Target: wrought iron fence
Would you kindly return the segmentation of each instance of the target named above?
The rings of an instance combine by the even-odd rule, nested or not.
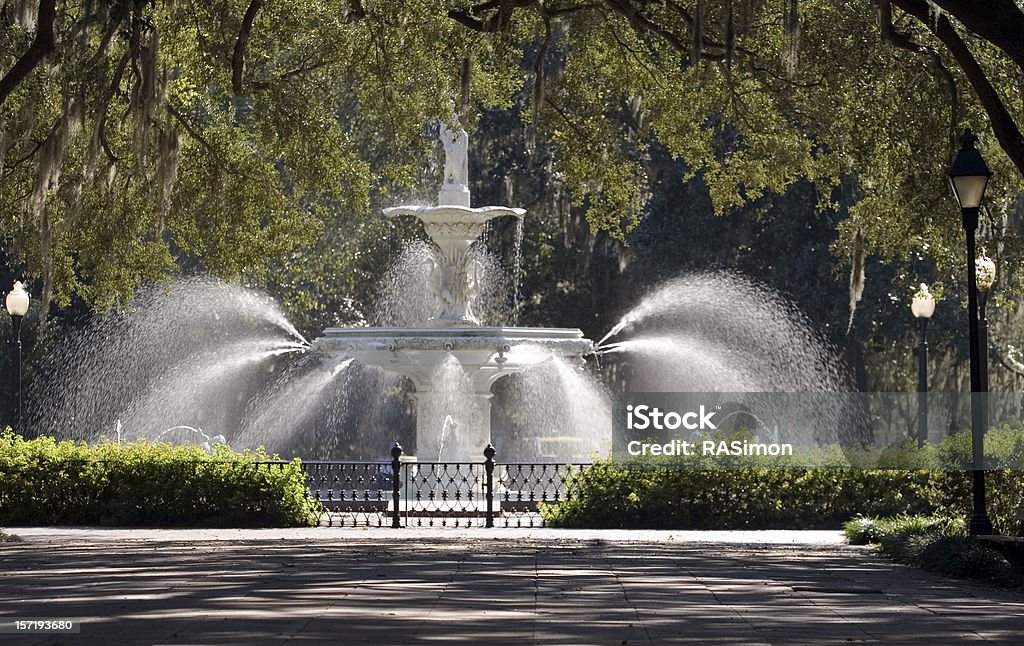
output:
[[[395,443],[391,462],[307,461],[302,463],[310,496],[324,505],[323,524],[334,526],[449,527],[536,527],[545,525],[540,504],[554,504],[570,500],[576,495],[574,484],[590,465],[583,463],[496,463],[493,447],[486,447],[483,461],[458,463],[402,461],[402,448]]]
[[[539,505],[544,504],[555,504],[571,500],[576,494],[576,478],[586,470],[589,464],[531,463],[511,463],[497,465],[496,490],[500,500],[500,515],[495,519],[504,527],[534,527],[539,522],[543,526],[543,517],[539,512]]]
[[[384,526],[388,509],[388,501],[395,481],[390,463],[354,462],[334,462],[312,461],[302,463],[310,496],[321,503],[325,510],[324,522],[331,525],[350,526]]]

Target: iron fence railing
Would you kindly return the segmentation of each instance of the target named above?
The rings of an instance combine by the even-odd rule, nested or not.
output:
[[[309,461],[301,463],[306,475],[306,482],[310,497],[322,504],[325,511],[324,521],[330,525],[351,526],[383,526],[389,507],[389,499],[393,486],[393,475],[390,463]]]
[[[334,526],[451,527],[536,527],[545,525],[540,505],[570,501],[576,494],[574,484],[590,465],[583,463],[496,463],[493,447],[487,446],[483,462],[419,462],[402,460],[402,448],[395,443],[391,462],[305,461],[301,465],[306,474],[309,495],[325,507],[324,524]]]

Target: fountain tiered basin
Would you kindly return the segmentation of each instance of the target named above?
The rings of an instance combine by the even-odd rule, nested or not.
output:
[[[433,299],[433,315],[420,326],[408,328],[329,328],[312,345],[318,352],[337,361],[350,359],[410,378],[414,387],[417,406],[416,457],[421,461],[478,461],[483,447],[490,443],[490,390],[495,381],[553,358],[576,360],[593,351],[593,344],[576,328],[483,327],[473,309],[481,288],[482,268],[470,252],[489,220],[499,217],[524,217],[524,209],[501,206],[471,207],[465,159],[466,132],[442,130],[446,153],[446,177],[439,193],[437,206],[399,206],[383,210],[387,217],[413,216],[421,221],[434,246],[428,297]]]

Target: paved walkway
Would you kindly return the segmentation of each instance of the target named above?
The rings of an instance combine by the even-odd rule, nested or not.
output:
[[[925,643],[934,646],[970,641],[1020,644],[1024,639],[1024,599],[1023,595],[950,581],[880,559],[869,549],[842,545],[837,532],[616,532],[545,530],[366,530],[321,528],[308,530],[129,530],[5,529],[24,538],[24,542],[0,544],[0,619],[77,617],[82,619],[80,635],[0,635],[0,644],[272,644],[295,643],[373,644],[448,643],[473,644],[705,644]]]

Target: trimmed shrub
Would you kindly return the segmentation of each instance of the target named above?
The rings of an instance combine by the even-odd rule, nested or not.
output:
[[[264,451],[236,453],[225,446],[215,447],[212,455],[195,446],[140,441],[122,445],[106,443],[93,446],[43,437],[27,441],[9,431],[0,435],[0,524],[14,525],[207,526],[211,527],[308,526],[319,522],[321,507],[306,494],[305,477],[298,460],[291,462],[273,461]]]
[[[986,472],[986,503],[995,533],[1010,535],[1019,534],[1022,530],[1016,512],[1024,493],[1024,472],[1019,470],[1024,462],[1024,430],[1016,426],[1004,425],[987,430],[985,437],[985,464],[990,470]],[[948,516],[968,516],[972,506],[972,475],[969,470],[972,464],[971,433],[965,432],[946,437],[936,448],[941,470],[934,472],[925,493],[936,513]]]
[[[664,468],[631,469],[616,465],[610,461],[599,461],[591,468],[569,478],[566,501],[543,507],[546,522],[554,526],[572,527],[695,529],[840,528],[844,521],[858,514],[893,514],[908,510],[919,513],[929,507],[920,493],[928,481],[928,472],[838,470],[834,469],[761,469],[700,471]]]
[[[601,459],[589,469],[566,476],[567,494],[562,502],[542,507],[546,523],[564,527],[699,529],[840,528],[846,520],[860,516],[911,516],[934,513],[950,517],[967,517],[971,506],[970,433],[961,433],[946,438],[941,444],[920,451],[914,446],[895,447],[876,454],[822,450],[815,464],[835,464],[842,458],[853,464],[901,466],[897,469],[797,468],[784,460],[743,457],[712,461],[702,458],[665,460],[641,466]],[[1024,461],[1024,429],[1005,426],[991,429],[986,435],[986,464],[995,469],[987,473],[987,503],[995,531],[1006,534],[1018,533],[1017,509],[1024,490],[1024,472],[1017,470]],[[748,468],[712,468],[716,466],[744,467]]]

